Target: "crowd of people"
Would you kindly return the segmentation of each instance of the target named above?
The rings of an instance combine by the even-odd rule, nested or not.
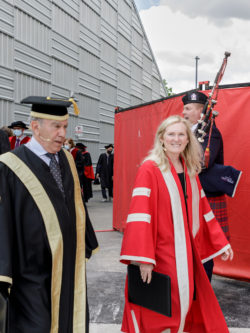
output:
[[[81,142],[75,143],[71,137],[65,139],[63,147],[71,153],[75,162],[80,182],[81,189],[85,204],[93,197],[92,184],[100,184],[103,198],[102,202],[111,201],[113,198],[113,165],[114,163],[113,144],[109,144],[104,146],[106,153],[101,153],[98,160],[95,174],[93,168],[91,154],[87,150],[87,146]],[[29,142],[31,138],[30,136],[25,134],[24,131],[29,129],[23,121],[14,121],[9,126],[5,126],[0,129],[0,154],[7,152]],[[108,190],[108,196],[107,198],[106,189]]]
[[[103,201],[113,201],[113,169],[114,157],[112,144],[105,145],[106,152],[100,155],[94,173],[91,156],[85,145],[66,136],[69,115],[68,108],[73,101],[54,100],[31,95],[20,102],[32,105],[29,127],[33,136],[26,136],[25,132],[28,128],[22,121],[16,121],[0,131],[0,298],[8,301],[8,333],[44,333],[55,332],[62,333],[89,332],[89,318],[86,285],[85,259],[89,259],[99,247],[88,213],[86,203],[93,197],[92,182],[100,183]],[[144,283],[150,285],[153,273],[159,273],[169,277],[171,284],[171,306],[172,314],[167,316],[148,307],[134,299],[127,279],[125,289],[125,302],[122,332],[159,333],[163,332],[216,333],[227,333],[228,328],[210,283],[213,269],[213,258],[221,256],[222,260],[233,260],[233,251],[230,242],[225,195],[225,190],[205,190],[209,177],[213,177],[208,171],[218,165],[223,165],[223,143],[221,135],[214,123],[212,130],[210,165],[205,166],[203,161],[205,142],[203,146],[197,141],[194,132],[207,96],[200,92],[194,92],[183,97],[183,116],[175,115],[167,118],[158,127],[152,149],[144,159],[138,171],[132,195],[121,251],[121,263],[136,266],[139,273],[138,279]],[[161,293],[157,302],[166,296]],[[145,295],[139,295],[144,301]]]

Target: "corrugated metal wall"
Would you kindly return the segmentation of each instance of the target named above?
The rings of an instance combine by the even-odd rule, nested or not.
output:
[[[7,125],[16,120],[21,120],[27,123],[30,108],[20,104],[20,100],[29,95],[53,96],[60,98],[70,97],[72,93],[77,100],[81,113],[79,117],[75,117],[71,109],[68,135],[77,141],[84,142],[91,153],[94,164],[106,144],[113,142],[114,119],[114,110],[116,106],[125,107],[149,101],[165,96],[159,72],[133,0],[0,0],[0,126]],[[80,134],[75,134],[76,125],[82,125],[84,132]]]

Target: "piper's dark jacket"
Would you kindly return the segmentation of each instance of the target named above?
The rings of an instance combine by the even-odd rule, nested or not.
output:
[[[212,130],[210,145],[210,156],[208,168],[203,170],[199,175],[199,179],[207,197],[218,197],[226,194],[231,197],[233,197],[235,192],[241,175],[241,171],[237,170],[231,166],[224,166],[223,140],[220,132],[214,123]],[[208,142],[208,136],[207,134],[202,145],[204,152]]]
[[[217,191],[211,192],[207,191],[206,186],[207,178],[212,176],[208,175],[207,171],[215,165],[213,164],[224,164],[223,140],[220,132],[214,123],[212,130],[211,139],[209,149],[210,147],[210,156],[208,168],[203,170],[200,174],[199,176],[201,184],[204,190],[207,197],[217,197],[225,194],[223,192]],[[206,149],[208,141],[208,134],[204,137],[204,142],[202,143],[202,147],[205,152],[205,148]]]
[[[51,303],[52,255],[43,218],[32,196],[18,177],[4,163],[0,163],[0,281],[4,281],[8,278],[13,279],[9,299],[9,324],[8,333],[50,333],[51,325]],[[65,200],[56,183],[47,164],[26,147],[23,145],[13,151],[32,171],[41,183],[49,198],[55,210],[58,219],[63,241],[63,260],[62,275],[52,277],[61,281],[59,312],[59,322],[58,333],[73,333],[73,309],[74,293],[76,246],[77,233],[76,228],[76,218],[74,196],[74,184],[71,170],[64,152],[59,151],[59,158],[65,195]],[[97,242],[86,211],[86,257],[90,257],[92,250],[97,247]]]

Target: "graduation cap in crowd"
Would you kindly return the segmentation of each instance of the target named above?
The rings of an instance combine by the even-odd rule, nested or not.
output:
[[[207,96],[204,94],[200,92],[196,92],[197,91],[193,92],[188,92],[182,99],[184,105],[188,104],[193,103],[205,104],[207,100]]]
[[[76,145],[75,146],[80,149],[84,149],[88,147],[82,143],[76,143]]]
[[[105,146],[105,149],[112,148],[110,147],[114,148],[113,144],[109,144]]]
[[[28,128],[25,123],[24,123],[21,121],[15,121],[17,122],[12,122],[11,125],[8,126],[8,128],[13,129],[13,128],[17,128],[28,129]]]
[[[31,113],[30,112],[31,117],[46,119],[58,120],[61,121],[65,120],[69,118],[68,111],[68,107],[70,107],[73,103],[75,114],[77,115],[80,113],[77,105],[73,98],[68,99],[66,100],[53,98],[49,97],[34,96],[30,96],[25,98],[21,101],[21,103],[26,104],[32,104]]]

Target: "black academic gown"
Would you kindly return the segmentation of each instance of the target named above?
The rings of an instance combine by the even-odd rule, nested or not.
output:
[[[51,251],[44,222],[39,210],[27,189],[15,174],[4,164],[0,162],[0,195],[1,199],[0,210],[0,277],[12,278],[12,284],[9,299],[9,333],[50,333],[51,323],[51,295],[52,261]],[[59,223],[63,241],[63,256],[59,311],[59,324],[58,333],[73,333],[73,317],[74,283],[76,248],[76,218],[74,202],[74,186],[72,174],[66,157],[63,151],[59,152],[60,165],[65,193],[65,200],[47,166],[43,161],[23,145],[14,151],[35,174],[44,188],[55,210]],[[90,233],[92,237],[87,246],[88,258],[91,254],[91,250],[98,246],[91,226]],[[85,217],[88,221],[88,213]]]
[[[10,151],[10,144],[7,133],[6,133],[2,130],[0,128],[0,154],[2,154],[6,152]]]
[[[109,158],[106,153],[102,153],[99,157],[96,169],[96,173],[99,173],[101,185],[102,188],[108,188],[113,186],[113,179],[112,181],[113,173],[113,169],[114,155],[112,154],[109,155]]]
[[[84,199],[85,202],[88,202],[89,199],[93,197],[92,184],[93,179],[86,177],[85,173],[83,173],[82,178],[83,191]],[[87,168],[92,167],[92,161],[91,156],[89,152],[85,151],[86,152],[81,152],[83,158],[84,164],[84,169]]]

